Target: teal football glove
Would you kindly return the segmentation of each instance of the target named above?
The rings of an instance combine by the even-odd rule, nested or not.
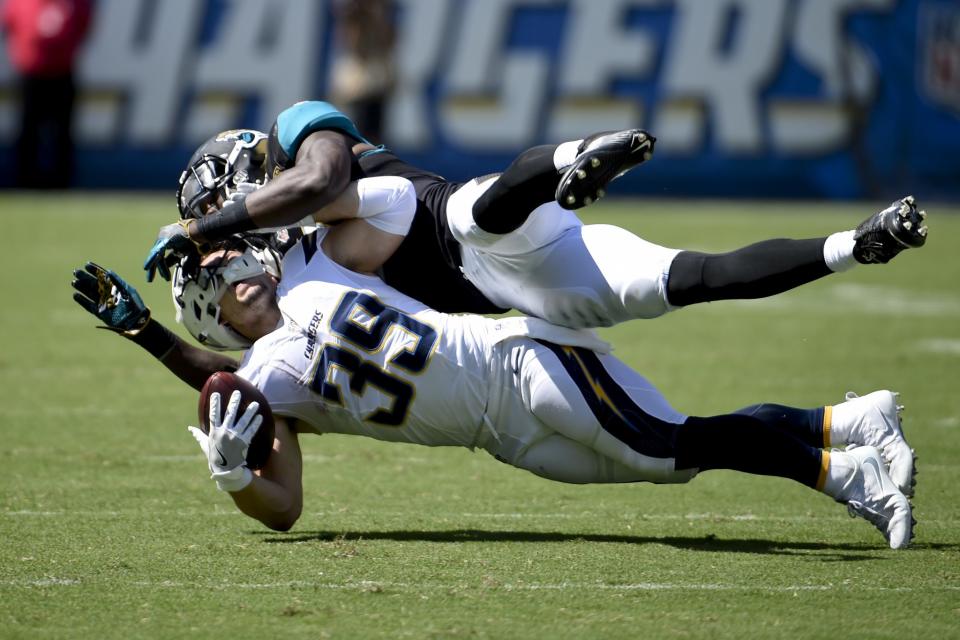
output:
[[[185,220],[167,225],[160,229],[157,239],[150,251],[144,263],[144,269],[147,273],[147,282],[152,282],[157,272],[165,280],[169,281],[171,277],[170,266],[181,258],[188,255],[199,255],[203,249],[188,233],[187,226],[190,221]]]
[[[150,318],[150,311],[144,303],[135,288],[128,284],[116,274],[92,262],[88,262],[82,270],[78,269],[73,272],[74,279],[71,284],[75,290],[73,297],[77,303],[104,323],[103,328],[122,333],[135,333],[145,327]]]

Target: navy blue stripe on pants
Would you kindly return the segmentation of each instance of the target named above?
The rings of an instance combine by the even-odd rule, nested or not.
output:
[[[557,345],[546,341],[538,340],[538,342],[552,351],[557,357],[580,391],[586,403],[603,429],[618,440],[642,455],[657,458],[674,458],[676,453],[676,437],[678,425],[666,422],[646,413],[612,377],[605,369],[596,352],[584,348]]]

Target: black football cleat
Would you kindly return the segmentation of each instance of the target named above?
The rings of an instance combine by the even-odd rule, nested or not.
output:
[[[917,209],[913,196],[907,196],[893,203],[888,207],[865,220],[856,228],[854,236],[855,242],[853,256],[861,264],[885,264],[904,249],[923,246],[926,241],[928,229],[925,223],[926,213]]]
[[[564,170],[555,194],[556,200],[563,208],[570,210],[580,209],[604,197],[607,184],[636,166],[651,158],[656,140],[651,134],[639,129],[597,133],[583,140],[574,163]]]

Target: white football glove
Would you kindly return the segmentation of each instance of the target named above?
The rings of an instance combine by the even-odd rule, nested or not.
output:
[[[210,431],[206,435],[200,428],[188,426],[190,432],[196,440],[207,457],[211,476],[216,482],[219,489],[228,492],[240,491],[252,481],[252,473],[246,466],[246,455],[251,441],[261,425],[263,419],[259,412],[259,402],[251,402],[241,417],[236,419],[241,398],[240,390],[234,390],[229,399],[226,411],[221,422],[220,413],[221,400],[219,391],[210,395],[209,418]]]

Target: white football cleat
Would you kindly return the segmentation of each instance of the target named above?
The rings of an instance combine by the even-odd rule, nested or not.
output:
[[[878,450],[870,446],[865,446],[831,452],[831,456],[849,456],[850,461],[855,468],[835,497],[837,501],[846,504],[851,517],[859,516],[869,521],[882,533],[892,549],[899,549],[907,547],[913,538],[913,528],[915,521],[912,516],[912,508],[908,498],[899,491],[887,473]]]
[[[903,407],[897,404],[898,393],[881,389],[861,397],[853,392],[847,392],[845,402],[832,407],[830,445],[835,446],[850,445],[875,447],[881,451],[891,478],[902,493],[908,497],[913,497],[915,482],[915,454],[903,437],[900,414]]]

